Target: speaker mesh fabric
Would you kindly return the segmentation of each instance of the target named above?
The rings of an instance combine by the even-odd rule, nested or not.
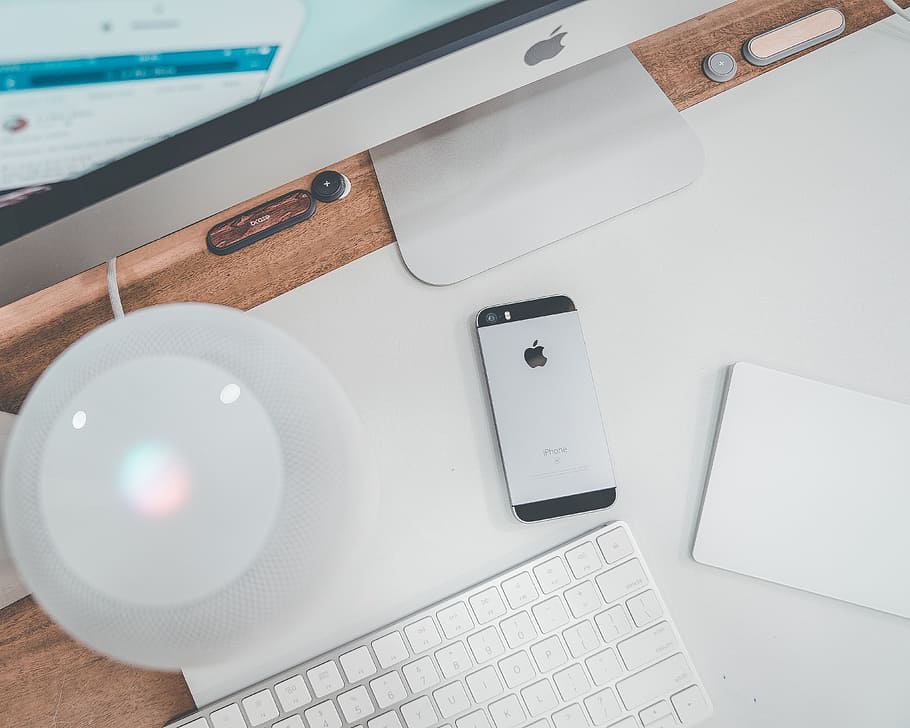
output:
[[[145,309],[96,329],[67,350],[41,377],[26,400],[11,439],[3,472],[3,516],[11,552],[24,578],[42,607],[63,627],[91,647],[123,661],[155,668],[175,668],[215,661],[293,617],[294,606],[306,599],[307,588],[333,563],[333,555],[348,542],[358,520],[352,516],[364,507],[364,489],[371,487],[366,478],[360,422],[341,387],[324,366],[293,339],[271,325],[236,310],[200,304],[175,304]],[[172,607],[148,607],[116,601],[81,582],[61,560],[42,516],[40,493],[42,452],[52,425],[82,388],[110,368],[138,358],[162,354],[189,356],[220,366],[242,378],[271,416],[283,456],[284,486],[279,514],[262,550],[244,574],[220,590],[194,602]]]

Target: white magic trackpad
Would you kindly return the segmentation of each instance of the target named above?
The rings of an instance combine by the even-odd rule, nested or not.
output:
[[[910,537],[906,516],[910,508],[910,406],[820,383],[741,362],[732,371],[693,554],[699,562],[910,618],[910,581],[906,579]]]

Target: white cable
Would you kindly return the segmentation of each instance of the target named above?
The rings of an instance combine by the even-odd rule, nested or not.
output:
[[[116,271],[116,258],[112,258],[107,262],[106,271],[108,294],[115,319],[120,319],[124,317],[124,312],[117,282]]]
[[[905,9],[901,7],[897,4],[895,0],[882,0],[886,5],[893,10],[895,14],[910,22],[910,9]]]

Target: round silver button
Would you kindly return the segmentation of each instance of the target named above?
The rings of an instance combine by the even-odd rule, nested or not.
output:
[[[737,65],[735,60],[732,55],[726,52],[714,52],[705,58],[702,64],[704,74],[713,81],[721,83],[731,80],[735,76],[737,69]]]

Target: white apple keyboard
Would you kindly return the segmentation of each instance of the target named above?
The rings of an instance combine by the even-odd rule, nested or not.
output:
[[[614,521],[452,597],[169,724],[169,728],[539,728],[666,728],[695,725],[713,713],[711,703],[641,554],[625,523]]]

